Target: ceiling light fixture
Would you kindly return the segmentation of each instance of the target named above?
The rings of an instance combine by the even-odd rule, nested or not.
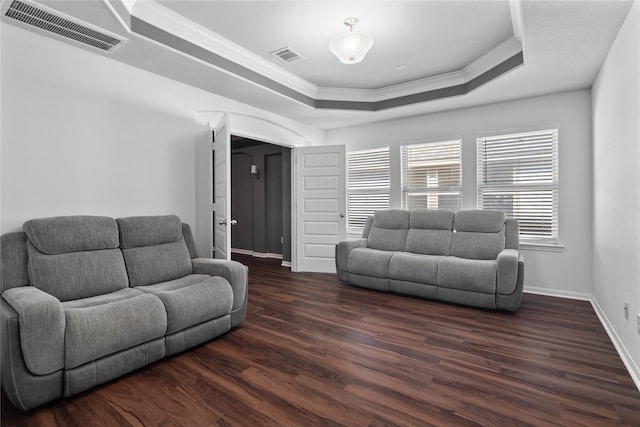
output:
[[[358,23],[358,19],[354,17],[349,17],[344,20],[344,25],[350,28],[350,32],[334,38],[329,45],[330,50],[335,54],[342,63],[349,64],[355,64],[361,62],[373,44],[373,39],[369,34],[361,33],[353,33],[353,27]]]

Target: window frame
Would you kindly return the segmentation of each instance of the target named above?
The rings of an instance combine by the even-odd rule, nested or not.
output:
[[[457,193],[458,199],[457,206],[453,207],[449,206],[443,207],[439,206],[439,202],[437,208],[430,208],[428,205],[420,208],[434,209],[449,209],[457,211],[462,209],[463,203],[463,144],[461,138],[438,140],[408,144],[400,146],[401,194],[401,203],[402,209],[418,209],[418,207],[413,207],[409,206],[408,199],[409,194],[423,192],[428,199],[439,194]],[[457,163],[458,185],[452,185],[436,186],[430,187],[426,185],[424,187],[418,186],[409,186],[408,181],[409,166],[408,161],[411,149],[419,149],[429,147],[433,149],[432,155],[436,154],[447,144],[456,144],[458,162]],[[427,171],[426,181],[433,180],[434,173],[438,171]],[[446,174],[450,176],[452,171],[447,169]]]
[[[559,129],[555,128],[541,129],[494,134],[476,138],[477,174],[477,209],[491,209],[485,205],[485,194],[490,191],[517,194],[516,198],[520,198],[524,192],[529,194],[550,192],[548,204],[550,205],[549,220],[545,226],[543,218],[547,210],[536,213],[540,217],[539,231],[530,225],[526,225],[522,216],[527,215],[536,215],[531,205],[527,206],[526,198],[521,198],[524,207],[521,208],[522,215],[512,215],[507,211],[508,216],[515,218],[521,223],[520,232],[520,242],[521,246],[535,249],[558,250],[562,249],[559,238]],[[535,155],[538,163],[544,156],[549,157],[550,151],[550,164],[542,166],[535,165],[550,181],[543,180],[536,182],[531,179],[532,174],[522,173],[521,178],[526,182],[516,183],[486,184],[485,179],[487,142],[507,144],[514,144],[523,139],[539,140],[538,154],[532,154],[530,149],[527,154],[530,159]],[[507,168],[515,169],[523,166],[515,161],[511,163],[505,163],[503,156],[501,168],[504,172]],[[547,141],[552,146],[544,153],[544,143],[539,141]],[[505,156],[508,149],[517,154],[517,150],[505,148],[499,155]],[[536,217],[529,216],[527,223],[535,223]],[[549,236],[541,235],[546,227],[550,229]],[[533,234],[525,232],[527,229],[534,230]],[[518,178],[514,173],[513,177]]]
[[[362,216],[363,214],[358,215],[353,213],[353,207],[351,202],[351,196],[376,196],[384,198],[386,195],[386,205],[383,203],[373,209],[364,216],[366,221],[366,216],[373,215],[374,210],[383,209],[389,209],[391,197],[391,151],[388,145],[383,147],[369,148],[365,149],[348,151],[346,154],[346,208],[347,212],[346,219],[346,230],[348,234],[361,234],[364,227],[364,220],[360,226],[351,225],[354,216]],[[361,181],[358,186],[352,186],[351,178],[353,174],[350,166],[354,163],[350,156],[362,156],[366,158],[367,155],[376,154],[384,155],[386,151],[386,168],[387,172],[386,179],[386,185],[380,185],[380,182],[374,185],[366,185],[366,181]],[[359,210],[361,211],[365,208],[360,205]],[[384,168],[384,163],[380,166]]]

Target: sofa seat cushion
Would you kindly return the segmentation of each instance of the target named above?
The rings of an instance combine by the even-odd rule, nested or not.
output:
[[[233,305],[233,289],[227,280],[218,276],[213,276],[192,274],[182,278],[152,285],[135,287],[136,290],[155,295],[161,300],[165,307],[167,315],[167,334],[171,334],[201,323],[230,313]]]
[[[103,295],[82,301],[67,302],[63,306],[66,324],[65,337],[65,369],[71,369],[103,357],[164,336],[167,328],[167,314],[161,301],[157,297],[132,290],[125,289],[112,295]]]
[[[389,277],[392,279],[426,284],[433,285],[437,285],[437,278],[438,264],[443,257],[408,253],[396,253],[391,259],[389,265]]]
[[[348,268],[350,273],[360,275],[389,279],[389,265],[391,257],[397,252],[365,248],[355,248],[350,252],[348,260]]]
[[[441,259],[438,266],[437,283],[439,287],[458,289],[475,292],[494,294],[496,291],[496,261],[492,260],[476,260],[461,258],[450,256]]]

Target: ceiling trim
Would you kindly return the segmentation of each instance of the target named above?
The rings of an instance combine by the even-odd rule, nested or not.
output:
[[[518,0],[510,0],[514,35],[460,70],[400,84],[374,89],[333,88],[319,87],[276,65],[153,1],[135,1],[131,9],[130,24],[132,32],[240,79],[314,109],[330,109],[364,111],[377,111],[455,96],[463,95],[524,63],[519,18],[512,15],[520,13]]]

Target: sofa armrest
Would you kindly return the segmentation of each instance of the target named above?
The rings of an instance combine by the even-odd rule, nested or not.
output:
[[[24,357],[25,364],[30,372],[36,375],[46,375],[64,368],[65,316],[60,300],[32,286],[24,286],[8,289],[2,294],[2,298],[14,309],[18,316],[20,336],[20,343]]]
[[[244,265],[236,261],[205,258],[192,258],[193,274],[205,274],[213,276],[219,276],[225,278],[230,284],[232,288],[234,297],[233,301],[232,310],[240,308],[247,299],[248,283],[248,268]]]
[[[363,247],[367,248],[368,239],[355,239],[357,240],[340,241],[336,246],[336,265],[338,269],[347,272],[348,270],[348,262],[349,254],[353,249]]]
[[[515,291],[518,278],[518,265],[519,261],[523,261],[519,251],[515,249],[504,249],[497,255],[497,293],[502,294],[511,294]]]

